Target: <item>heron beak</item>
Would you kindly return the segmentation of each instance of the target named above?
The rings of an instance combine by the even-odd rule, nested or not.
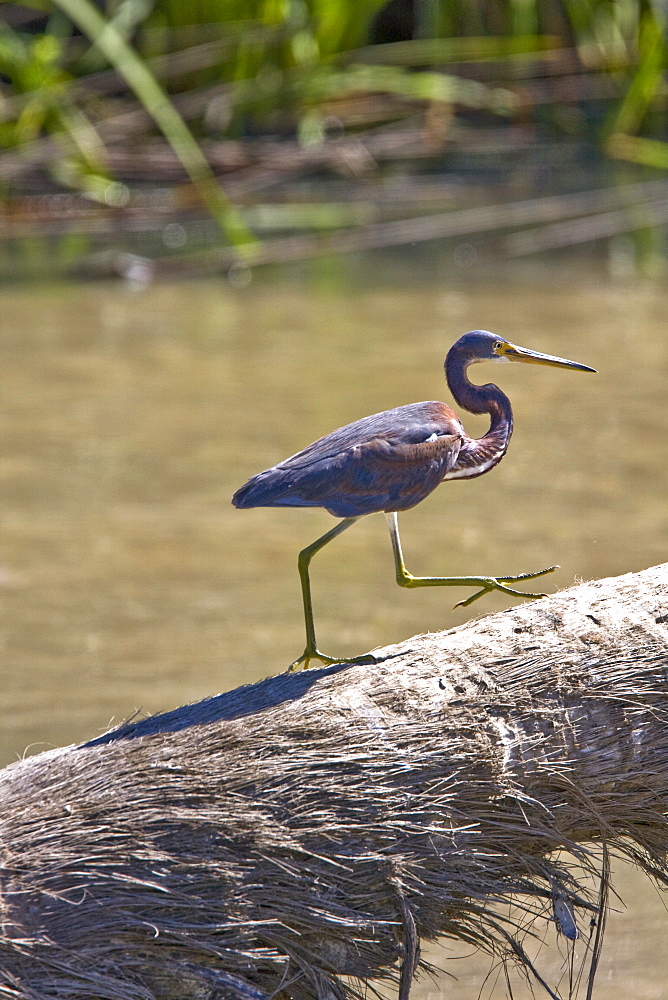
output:
[[[536,352],[507,343],[503,343],[497,350],[498,355],[512,362],[519,362],[564,368],[586,372],[596,372],[596,370],[588,366],[565,359]]]

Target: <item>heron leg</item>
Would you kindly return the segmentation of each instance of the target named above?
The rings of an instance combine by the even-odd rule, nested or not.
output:
[[[301,665],[304,669],[308,667],[311,660],[316,659],[327,665],[339,663],[375,663],[376,659],[371,653],[356,657],[331,657],[320,652],[317,647],[314,624],[309,571],[310,562],[313,556],[332,540],[356,522],[357,517],[347,517],[342,520],[333,528],[301,551],[298,560],[298,566],[301,584],[304,612],[306,636],[306,646],[303,654],[288,667],[288,672],[298,669]]]
[[[470,597],[457,603],[454,607],[466,607],[487,593],[496,590],[515,596],[532,599],[547,596],[541,593],[529,593],[510,588],[507,584],[538,577],[554,571],[558,566],[551,566],[539,571],[514,575],[471,577],[458,576],[452,577],[416,577],[407,571],[403,556],[396,512],[385,513],[392,543],[397,583],[401,586],[408,588],[431,586],[469,586],[480,588]]]

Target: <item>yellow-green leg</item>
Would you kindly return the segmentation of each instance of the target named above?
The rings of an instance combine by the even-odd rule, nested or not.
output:
[[[329,542],[355,523],[358,518],[354,517],[348,517],[339,522],[335,527],[323,535],[299,553],[298,564],[301,583],[306,633],[306,646],[302,655],[289,666],[288,671],[293,671],[301,665],[306,669],[312,659],[317,659],[327,665],[339,663],[355,663],[364,664],[377,662],[375,657],[370,654],[354,657],[331,657],[320,652],[317,647],[315,634],[309,572],[309,567],[312,557]]]
[[[496,590],[515,596],[532,599],[547,596],[543,594],[527,593],[510,588],[506,584],[538,577],[554,571],[558,566],[551,566],[536,572],[513,575],[473,577],[415,577],[407,571],[403,557],[396,513],[387,513],[386,517],[392,542],[397,582],[400,586],[408,588],[430,586],[470,586],[481,588],[470,597],[457,603],[454,607],[466,607],[487,593]]]

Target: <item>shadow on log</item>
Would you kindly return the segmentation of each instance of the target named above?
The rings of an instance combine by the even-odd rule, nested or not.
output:
[[[604,924],[607,852],[623,854],[663,883],[668,842],[668,564],[641,573],[589,583],[446,632],[419,636],[384,651],[389,657],[378,666],[340,666],[277,677],[162,715],[130,723],[82,746],[54,750],[10,765],[0,775],[1,890],[0,997],[29,1000],[99,998],[111,1000],[265,1000],[332,1000],[352,995],[373,978],[394,979],[405,999],[419,964],[418,941],[448,935],[532,966],[500,902],[512,900],[523,922],[546,920],[569,939],[597,925],[589,944],[592,976]],[[538,977],[547,995],[559,995]]]

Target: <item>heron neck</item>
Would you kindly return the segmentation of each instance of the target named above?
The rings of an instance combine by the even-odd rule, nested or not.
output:
[[[470,382],[466,373],[466,365],[461,363],[461,359],[452,359],[447,357],[445,367],[446,379],[453,397],[460,406],[474,414],[490,414],[490,429],[478,442],[484,446],[494,446],[494,450],[505,452],[513,430],[513,417],[510,399],[494,384],[477,385]]]

